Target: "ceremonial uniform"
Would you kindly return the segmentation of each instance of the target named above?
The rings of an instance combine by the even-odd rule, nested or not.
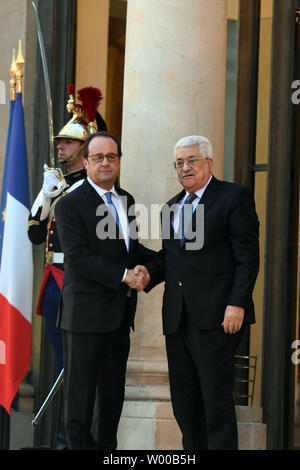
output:
[[[63,255],[57,233],[54,209],[56,204],[61,197],[80,185],[84,180],[86,173],[84,169],[65,175],[66,186],[60,195],[47,202],[40,192],[30,212],[28,224],[28,234],[30,241],[34,244],[40,244],[46,242],[45,253],[45,262],[44,273],[38,300],[36,309],[36,313],[44,316],[50,340],[55,352],[57,371],[60,372],[63,367],[63,358],[62,335],[61,330],[56,328],[56,318],[58,307],[64,272]],[[49,212],[48,216],[41,221],[41,216],[43,209]]]

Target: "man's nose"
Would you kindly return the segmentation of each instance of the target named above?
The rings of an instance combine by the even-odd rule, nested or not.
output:
[[[189,160],[184,160],[183,163],[183,167],[182,168],[184,169],[186,167],[190,168],[191,166],[189,162],[187,161]]]
[[[106,155],[105,155],[103,160],[102,165],[106,165],[110,163]]]

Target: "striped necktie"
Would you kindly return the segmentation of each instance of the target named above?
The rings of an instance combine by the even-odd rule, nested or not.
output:
[[[187,213],[188,217],[184,214],[185,209],[186,205],[191,204],[197,197],[198,196],[194,193],[190,193],[186,199],[182,207],[181,214],[181,233],[180,246],[182,247],[185,237],[185,222],[187,227],[188,227],[191,220],[192,214],[192,210]]]
[[[107,192],[105,193],[110,211],[112,214],[121,232],[123,234],[121,226],[118,212],[112,200],[112,192]]]

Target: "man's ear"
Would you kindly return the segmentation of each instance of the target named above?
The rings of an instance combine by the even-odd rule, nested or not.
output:
[[[82,162],[84,166],[85,169],[87,169],[88,161],[88,159],[83,157],[82,158]]]

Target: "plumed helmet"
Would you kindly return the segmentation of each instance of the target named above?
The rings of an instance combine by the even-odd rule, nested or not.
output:
[[[69,113],[73,113],[73,116],[62,128],[54,138],[55,139],[66,138],[84,141],[88,138],[88,136],[100,130],[106,130],[106,126],[105,122],[98,112],[97,109],[103,97],[101,90],[94,87],[87,87],[83,88],[78,91],[78,98],[82,104],[76,103],[74,97],[74,85],[69,85],[67,86],[69,98],[66,107]],[[98,129],[101,125],[102,129]]]

